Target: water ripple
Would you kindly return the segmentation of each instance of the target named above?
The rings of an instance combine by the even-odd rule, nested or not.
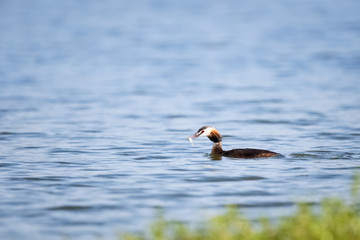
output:
[[[230,177],[210,177],[204,176],[206,177],[196,178],[191,178],[186,180],[189,182],[230,182],[247,181],[261,180],[266,179],[266,178],[258,176],[248,176]]]

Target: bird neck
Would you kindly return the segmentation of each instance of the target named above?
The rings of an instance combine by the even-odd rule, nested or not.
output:
[[[215,129],[213,130],[212,130],[208,136],[208,137],[211,141],[215,143],[220,142],[222,141],[222,137],[220,133]]]
[[[222,141],[218,141],[220,142],[214,142],[214,144],[212,148],[211,154],[217,155],[221,155],[223,152],[222,145]]]

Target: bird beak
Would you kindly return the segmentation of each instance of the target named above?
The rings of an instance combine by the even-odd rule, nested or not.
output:
[[[194,144],[193,143],[193,139],[197,138],[202,134],[196,133],[188,137],[188,139],[193,146]]]

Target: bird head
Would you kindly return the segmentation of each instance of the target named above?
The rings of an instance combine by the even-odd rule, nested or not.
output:
[[[188,137],[188,139],[192,144],[192,140],[201,136],[205,136],[209,138],[210,140],[214,142],[214,143],[219,142],[222,140],[221,134],[217,131],[217,129],[211,126],[203,126],[194,134]]]

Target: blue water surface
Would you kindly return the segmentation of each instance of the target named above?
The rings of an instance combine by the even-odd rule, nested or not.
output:
[[[114,0],[96,1],[48,1],[4,0],[0,5],[0,239],[115,239],[120,232],[144,230],[155,214],[157,206],[164,208],[167,217],[195,223],[206,217],[221,213],[227,204],[237,204],[249,219],[265,216],[275,218],[292,213],[297,202],[319,203],[324,196],[348,198],[353,175],[360,167],[360,2],[355,0],[335,1],[318,0],[234,1],[160,1],[118,1]],[[283,154],[285,158],[255,159],[244,160],[225,158],[214,162],[210,155],[211,143],[207,138],[196,139],[194,147],[185,139],[203,125],[213,125],[222,133],[224,149],[247,147],[268,149]]]

